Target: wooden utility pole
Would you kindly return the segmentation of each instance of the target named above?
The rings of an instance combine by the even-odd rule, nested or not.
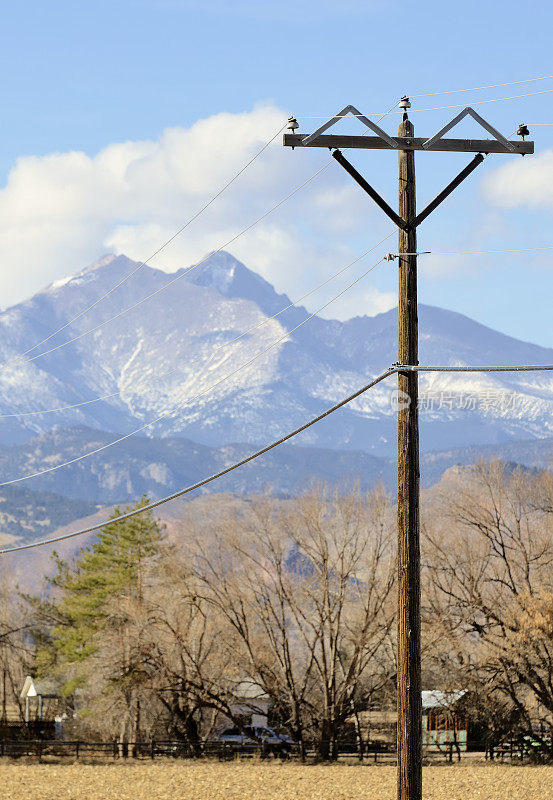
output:
[[[399,367],[412,367],[418,364],[417,271],[417,228],[484,160],[483,154],[496,153],[524,155],[534,153],[534,143],[523,139],[529,132],[523,124],[518,131],[523,141],[509,141],[472,109],[467,107],[431,138],[415,138],[413,125],[408,118],[409,98],[405,97],[398,104],[405,110],[397,137],[392,137],[352,106],[347,106],[313,133],[305,135],[295,133],[299,126],[296,119],[290,118],[288,128],[293,132],[284,135],[284,145],[294,148],[325,147],[333,150],[333,157],[390,218],[399,229],[398,254],[388,254],[388,260],[399,259]],[[419,480],[418,372],[400,369],[398,373],[398,631],[397,723],[398,800],[422,800],[421,662]],[[452,152],[477,153],[471,162],[420,212],[416,213],[415,150],[431,152]],[[337,148],[358,149],[397,150],[399,158],[399,209],[395,212]],[[468,115],[492,135],[494,139],[443,139],[444,135]],[[377,136],[322,135],[329,128],[350,112]]]
[[[420,593],[419,476],[418,387],[418,372],[398,373],[398,608],[397,631],[398,640],[397,715],[398,800],[418,800],[422,795]],[[417,242],[416,227],[399,231],[398,257],[399,261],[398,342],[399,364],[418,365],[417,260]],[[399,150],[399,216],[405,220],[416,219],[416,196],[414,151]],[[412,138],[414,134],[413,124],[405,118],[399,126],[398,137]]]

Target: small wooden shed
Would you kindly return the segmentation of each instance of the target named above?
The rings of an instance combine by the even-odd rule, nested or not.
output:
[[[463,698],[468,694],[466,690],[443,691],[439,690],[422,691],[422,712],[423,746],[428,749],[445,750],[449,747],[454,747],[458,751],[466,751],[468,744],[468,735],[469,723],[466,712],[463,707]]]
[[[35,680],[32,676],[28,675],[25,680],[23,687],[20,694],[21,699],[25,699],[25,723],[31,722],[31,703],[36,702],[36,712],[33,716],[35,720],[42,722],[45,717],[45,700],[57,700],[61,697],[59,684],[50,679]]]

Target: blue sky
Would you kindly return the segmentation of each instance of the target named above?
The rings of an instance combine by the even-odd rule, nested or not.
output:
[[[0,248],[3,252],[0,280],[3,307],[78,269],[112,248],[143,259],[277,130],[288,114],[328,117],[350,102],[369,114],[385,111],[404,93],[417,94],[514,81],[553,73],[550,38],[553,14],[549,3],[484,2],[466,9],[438,2],[299,2],[127,2],[4,4],[1,93],[4,121],[0,157]],[[320,181],[299,195],[268,223],[231,250],[294,298],[387,234],[391,225],[333,163]],[[553,243],[552,126],[532,129],[538,156],[507,168],[512,156],[491,156],[421,229],[419,249],[454,250],[534,247]],[[458,310],[512,335],[553,347],[550,307],[553,294],[553,251],[546,253],[433,258],[421,263],[420,301]],[[236,189],[174,248],[153,262],[168,271],[198,258],[224,241],[329,159],[328,152],[282,151],[275,145]],[[474,106],[486,118],[508,136],[521,121],[553,123],[553,93]],[[328,316],[373,312],[390,305],[397,286],[394,265],[381,265]],[[470,159],[466,155],[422,154],[416,159],[420,207]],[[414,98],[412,110],[460,104],[553,88],[551,80],[475,92]],[[396,154],[357,153],[354,161],[390,201],[396,199]],[[456,108],[412,113],[418,134],[430,135],[458,112]],[[313,309],[344,285],[339,282],[309,304]],[[393,133],[400,118],[389,116],[382,124]],[[473,123],[462,124],[459,136],[477,132]],[[310,131],[319,121],[303,119],[301,130]],[[376,258],[395,245],[377,249]],[[358,130],[354,120],[343,130]]]

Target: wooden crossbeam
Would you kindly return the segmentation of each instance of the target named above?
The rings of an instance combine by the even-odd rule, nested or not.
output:
[[[429,140],[424,138],[391,137],[397,144],[397,149],[406,151],[413,150],[420,150],[426,152],[444,151],[449,152],[463,152],[511,154],[500,142],[494,139],[477,140],[473,139],[439,139],[429,147],[422,146]],[[330,149],[341,148],[389,150],[393,150],[391,146],[381,138],[377,136],[320,135],[311,143],[303,146],[303,139],[309,134],[284,134],[283,141],[284,146],[293,147],[325,147]],[[521,155],[534,153],[534,141],[513,141],[514,152]]]

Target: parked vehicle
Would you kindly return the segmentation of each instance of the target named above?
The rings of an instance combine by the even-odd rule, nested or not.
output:
[[[259,751],[262,753],[270,753],[276,755],[286,756],[290,752],[292,741],[288,735],[284,734],[277,734],[271,729],[266,727],[252,726],[246,726],[242,729],[233,726],[223,729],[215,738],[216,741],[229,744],[238,751],[245,752],[252,752]]]

